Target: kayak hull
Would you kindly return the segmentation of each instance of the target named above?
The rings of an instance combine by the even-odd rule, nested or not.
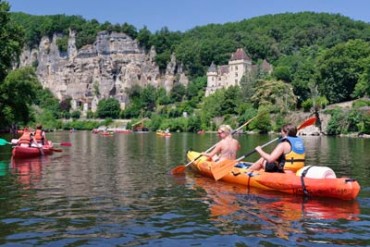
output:
[[[157,135],[164,137],[171,137],[172,134],[168,132],[169,133],[163,132],[156,132]]]
[[[294,173],[269,173],[262,170],[250,172],[246,171],[248,167],[233,167],[230,172],[220,179],[225,182],[238,184],[250,187],[273,191],[277,191],[290,194],[299,195],[304,195],[312,197],[324,197],[337,198],[345,200],[350,200],[354,199],[358,196],[360,189],[360,185],[356,180],[349,178],[311,178],[298,176]],[[207,157],[202,157],[191,164],[191,166],[195,171],[205,176],[213,178],[212,169],[217,163],[208,160]],[[187,155],[190,162],[199,156],[199,152],[189,151]]]
[[[41,156],[46,155],[51,155],[53,152],[53,146],[52,142],[49,141],[49,143],[40,147],[34,147],[14,146],[12,152],[12,157],[18,159],[32,158]]]

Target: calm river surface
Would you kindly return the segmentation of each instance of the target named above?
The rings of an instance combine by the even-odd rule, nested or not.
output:
[[[160,137],[153,133],[115,134],[111,138],[84,131],[75,133],[63,132],[48,133],[48,137],[55,142],[72,142],[72,147],[60,147],[63,151],[45,157],[15,162],[11,161],[11,145],[0,146],[0,246],[7,246],[284,246],[370,246],[370,139],[318,137],[304,137],[308,152],[307,165],[322,165],[331,167],[339,177],[345,176],[357,179],[362,187],[359,197],[353,201],[334,200],[325,198],[305,200],[296,196],[252,190],[198,176],[190,171],[181,176],[168,175],[169,171],[176,166],[187,163],[185,155],[188,149],[204,152],[218,140],[216,134],[175,133],[169,138]],[[239,135],[242,146],[240,156],[277,136]],[[255,154],[247,160],[252,161],[257,159]],[[9,140],[9,136],[4,135],[0,137]]]

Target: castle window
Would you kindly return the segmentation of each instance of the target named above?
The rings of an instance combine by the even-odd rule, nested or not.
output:
[[[235,70],[238,70],[238,66],[235,66]]]
[[[238,77],[238,73],[235,73],[235,77]]]

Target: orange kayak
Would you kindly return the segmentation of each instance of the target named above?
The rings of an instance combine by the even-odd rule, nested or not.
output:
[[[157,131],[156,134],[160,136],[166,137],[170,137],[172,134],[169,132],[165,132]]]
[[[18,159],[30,158],[37,157],[45,155],[49,155],[53,153],[53,143],[50,141],[49,140],[48,144],[44,145],[41,147],[36,147],[20,146],[18,145],[13,147],[12,153],[12,157]]]
[[[358,200],[342,200],[335,198],[319,198],[307,200],[301,196],[297,197],[286,195],[278,195],[279,192],[269,191],[265,191],[255,188],[249,188],[247,191],[244,186],[235,184],[221,182],[221,183],[209,181],[209,178],[193,176],[187,178],[187,182],[193,185],[193,189],[201,188],[207,192],[206,196],[208,199],[210,212],[213,217],[220,216],[225,216],[241,210],[247,205],[252,208],[258,207],[260,213],[256,217],[263,217],[263,212],[270,214],[283,221],[291,221],[298,220],[308,214],[310,218],[319,219],[336,219],[359,220],[358,216],[361,212]],[[247,204],[243,205],[235,202],[241,199],[236,195],[246,195]]]
[[[238,163],[236,166],[232,167],[230,171],[223,177],[220,180],[227,182],[265,190],[278,191],[285,193],[297,195],[305,195],[311,197],[324,197],[337,198],[345,200],[350,200],[354,199],[358,196],[360,189],[359,183],[354,179],[344,177],[342,178],[326,178],[313,178],[307,175],[303,177],[301,175],[302,171],[297,171],[297,173],[269,173],[262,170],[250,172],[247,171],[248,167],[245,163]],[[213,178],[212,169],[213,166],[217,166],[217,162],[209,161],[207,157],[201,157],[191,164],[191,167],[197,172],[205,176]],[[186,154],[190,162],[191,161],[199,157],[199,152],[190,151]],[[311,171],[323,169],[318,166],[317,167],[313,166]]]

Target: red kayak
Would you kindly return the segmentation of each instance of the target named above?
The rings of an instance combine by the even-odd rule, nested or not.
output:
[[[50,141],[48,141],[48,144],[46,144],[41,147],[36,147],[30,146],[32,147],[26,146],[20,146],[18,145],[13,147],[12,154],[13,158],[21,159],[24,158],[30,158],[37,157],[45,155],[49,155],[53,153],[53,143]]]

